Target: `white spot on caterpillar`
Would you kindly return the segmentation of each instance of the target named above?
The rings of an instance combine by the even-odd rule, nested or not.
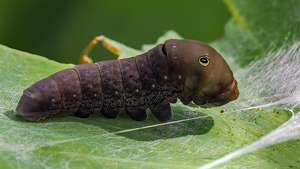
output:
[[[76,97],[76,94],[74,94],[73,97]]]
[[[155,88],[155,86],[156,85],[152,84],[152,88]]]
[[[168,77],[165,75],[164,78],[166,81]]]
[[[50,101],[55,102],[55,99],[54,98]]]
[[[181,79],[183,77],[180,75],[179,74],[178,79]]]
[[[172,45],[172,48],[176,48],[175,44],[173,47]]]
[[[117,95],[118,93],[116,90],[115,94]]]
[[[98,94],[94,94],[95,98],[97,95]]]
[[[30,95],[31,98],[34,98],[34,95]]]
[[[137,90],[136,88],[136,92],[139,92],[138,88]]]

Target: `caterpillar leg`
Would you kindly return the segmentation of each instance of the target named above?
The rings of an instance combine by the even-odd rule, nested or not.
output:
[[[82,118],[87,118],[92,114],[94,113],[84,108],[80,107],[75,113],[76,116]]]
[[[118,117],[118,114],[119,110],[111,109],[103,109],[100,111],[103,116],[110,119],[114,119]]]
[[[138,121],[143,121],[147,119],[146,109],[142,108],[126,108],[125,110],[128,116],[132,118],[133,120]]]
[[[150,109],[152,113],[157,119],[157,120],[161,122],[165,122],[169,121],[172,117],[172,114],[170,104],[167,100],[164,100],[164,101],[154,106],[151,106]]]

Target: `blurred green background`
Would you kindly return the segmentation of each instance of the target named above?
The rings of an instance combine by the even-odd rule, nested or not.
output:
[[[8,1],[0,1],[0,43],[12,48],[47,57],[60,62],[78,64],[78,60],[82,51],[93,38],[98,35],[103,35],[135,48],[140,49],[142,44],[155,43],[158,37],[168,30],[173,29],[186,39],[194,39],[206,42],[222,37],[223,28],[230,15],[224,3],[220,0],[189,0],[185,1],[181,0],[164,1],[160,0],[93,0],[86,1],[72,0],[53,0],[49,1],[31,0],[18,0]],[[100,45],[94,48],[89,56],[95,61],[107,60],[116,58],[113,54],[109,53],[105,48]]]

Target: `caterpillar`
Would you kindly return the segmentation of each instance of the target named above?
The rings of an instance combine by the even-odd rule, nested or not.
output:
[[[193,40],[180,40],[172,39],[167,41],[163,44],[160,44],[147,52],[134,57],[117,60],[104,61],[95,63],[78,65],[74,67],[57,72],[35,83],[30,87],[25,89],[18,103],[16,110],[19,115],[30,121],[37,121],[51,114],[55,114],[60,112],[69,113],[73,113],[77,116],[83,118],[88,118],[92,113],[100,112],[107,118],[117,118],[119,111],[125,111],[133,120],[140,121],[146,120],[147,116],[146,111],[147,107],[159,122],[168,122],[172,117],[170,103],[175,103],[178,97],[182,103],[186,105],[193,101],[197,105],[204,108],[223,105],[238,98],[239,94],[236,81],[231,70],[226,62],[220,54],[210,46],[202,42]]]

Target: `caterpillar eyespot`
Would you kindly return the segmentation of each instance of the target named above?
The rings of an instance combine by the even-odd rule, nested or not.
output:
[[[210,64],[210,60],[209,56],[205,55],[204,56],[200,56],[198,60],[199,64],[205,67],[209,65]]]
[[[55,114],[60,112],[67,113],[74,113],[77,117],[86,118],[94,113],[101,112],[106,118],[116,118],[119,111],[124,111],[133,119],[137,121],[142,121],[147,118],[146,109],[149,108],[153,115],[161,122],[168,122],[172,117],[170,103],[175,103],[178,97],[185,106],[193,101],[197,105],[202,107],[219,106],[227,103],[238,98],[239,94],[236,81],[228,65],[221,55],[211,47],[205,43],[193,40],[180,40],[172,39],[158,45],[147,52],[137,56],[124,59],[98,62],[94,64],[90,64],[78,65],[72,68],[66,69],[53,74],[35,83],[30,87],[25,89],[16,109],[17,113],[29,121],[37,121],[45,117],[50,114]],[[190,52],[188,49],[194,49]],[[198,62],[194,61],[198,58]]]

